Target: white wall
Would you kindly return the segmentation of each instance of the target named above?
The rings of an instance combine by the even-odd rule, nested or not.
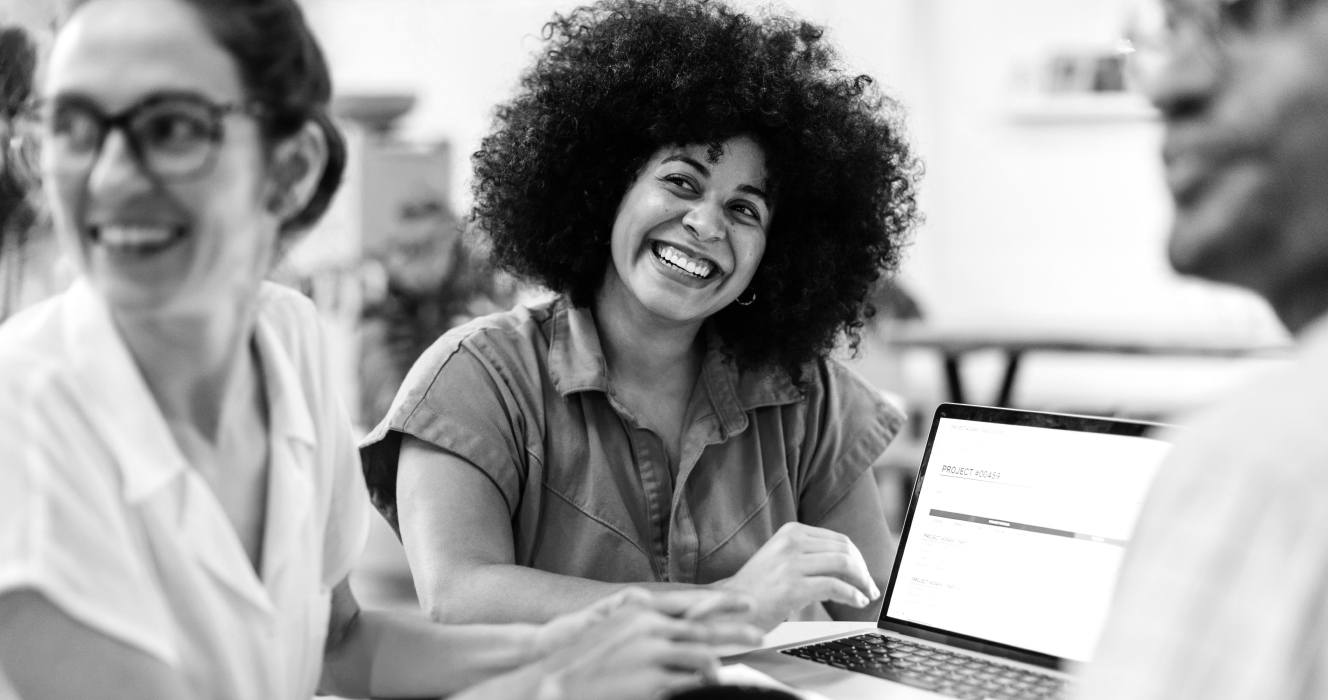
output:
[[[1169,209],[1156,157],[1160,126],[1151,120],[1027,123],[1010,117],[1013,77],[1038,54],[1058,48],[1110,46],[1121,34],[1132,0],[794,0],[783,5],[826,26],[852,67],[877,77],[907,107],[910,132],[928,166],[922,194],[927,223],[919,232],[905,268],[905,280],[918,291],[932,319],[940,325],[1115,330],[1157,335],[1277,338],[1281,331],[1262,304],[1243,293],[1177,279],[1167,268],[1163,252]],[[539,45],[539,29],[552,13],[579,4],[552,0],[305,0],[312,20],[326,44],[340,88],[347,91],[410,90],[421,98],[403,133],[419,139],[447,138],[457,145],[454,201],[466,203],[468,158],[489,126],[492,106],[512,93],[519,73]]]

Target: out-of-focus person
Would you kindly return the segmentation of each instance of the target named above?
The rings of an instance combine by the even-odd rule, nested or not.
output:
[[[546,625],[445,627],[416,616],[360,610],[346,578],[363,544],[371,513],[346,411],[337,395],[322,331],[311,301],[266,279],[283,245],[318,220],[338,187],[346,149],[325,111],[332,88],[323,56],[294,0],[86,0],[71,3],[71,15],[57,36],[37,110],[42,130],[42,171],[58,235],[81,272],[72,289],[16,316],[0,328],[0,666],[24,699],[81,698],[276,700],[310,697],[316,691],[354,697],[650,698],[701,682],[717,663],[710,643],[758,639],[755,628],[713,617],[740,614],[746,603],[730,599],[658,598],[633,590]]]
[[[1172,0],[1166,3],[1168,34],[1159,46],[1140,46],[1159,70],[1145,81],[1165,120],[1164,161],[1176,211],[1168,251],[1176,271],[1251,289],[1266,298],[1300,345],[1295,363],[1247,387],[1200,416],[1182,434],[1147,499],[1128,554],[1106,630],[1078,697],[1084,700],[1290,700],[1328,697],[1328,430],[1328,209],[1328,4],[1319,0]]]
[[[375,266],[382,283],[375,298],[368,298],[361,314],[360,341],[361,423],[372,427],[384,417],[411,366],[441,334],[474,318],[511,308],[514,288],[507,278],[500,279],[487,262],[471,248],[463,234],[463,225],[446,204],[440,193],[425,189],[402,205],[395,227],[388,233],[384,251],[367,263]]]
[[[30,98],[37,61],[36,49],[25,31],[18,27],[0,27],[0,321],[8,317],[19,303],[18,298],[22,290],[23,264],[26,242],[38,215],[32,201],[39,182],[33,157],[36,145],[33,135],[18,118]]]
[[[846,72],[820,28],[787,14],[748,15],[719,2],[609,0],[559,15],[545,27],[546,44],[475,157],[475,221],[492,242],[496,265],[557,292],[555,300],[476,320],[443,336],[414,366],[388,416],[362,444],[366,473],[375,502],[402,537],[421,601],[437,620],[542,621],[630,584],[661,590],[708,588],[741,591],[756,598],[766,628],[821,602],[833,618],[875,620],[894,549],[871,468],[905,420],[881,394],[829,356],[840,341],[855,342],[869,312],[868,293],[897,260],[915,215],[914,184],[917,170],[893,108],[868,77]]]

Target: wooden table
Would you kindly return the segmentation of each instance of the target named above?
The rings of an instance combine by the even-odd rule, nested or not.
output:
[[[1292,346],[1286,342],[1263,343],[1239,339],[1170,337],[1144,335],[1100,334],[1052,330],[1002,329],[938,329],[919,324],[902,324],[889,329],[888,344],[899,349],[926,349],[935,351],[942,356],[949,402],[968,403],[960,366],[965,356],[976,351],[996,351],[1004,355],[1005,365],[998,394],[994,406],[1009,407],[1021,361],[1027,353],[1037,352],[1186,357],[1211,357],[1228,358],[1262,356],[1274,357],[1287,354]]]

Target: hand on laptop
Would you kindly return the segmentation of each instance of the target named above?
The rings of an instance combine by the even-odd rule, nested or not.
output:
[[[762,633],[747,623],[733,621],[733,615],[746,615],[751,609],[751,601],[730,594],[677,596],[670,594],[652,594],[640,589],[627,589],[578,612],[555,619],[544,626],[538,638],[546,657],[538,664],[544,680],[537,700],[576,700],[654,698],[712,681],[718,668],[718,645],[734,644],[759,645]],[[692,610],[690,618],[684,619],[673,615],[687,615]]]
[[[758,607],[755,624],[767,630],[773,629],[793,612],[814,602],[832,601],[857,608],[864,607],[881,595],[860,552],[848,537],[838,532],[797,523],[787,523],[734,575],[718,584],[723,589],[746,593],[755,599]]]

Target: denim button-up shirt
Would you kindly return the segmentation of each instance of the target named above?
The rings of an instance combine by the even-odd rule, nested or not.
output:
[[[415,364],[385,419],[367,437],[360,448],[374,505],[396,526],[395,477],[401,434],[409,434],[460,457],[485,474],[505,498],[513,526],[515,563],[555,573],[612,582],[668,581],[704,584],[733,575],[784,523],[797,521],[817,526],[831,514],[900,429],[904,416],[855,374],[830,359],[807,366],[800,389],[781,370],[741,371],[727,358],[713,332],[686,415],[679,464],[671,470],[662,439],[614,398],[592,312],[559,298],[543,305],[484,317],[443,335]]]

